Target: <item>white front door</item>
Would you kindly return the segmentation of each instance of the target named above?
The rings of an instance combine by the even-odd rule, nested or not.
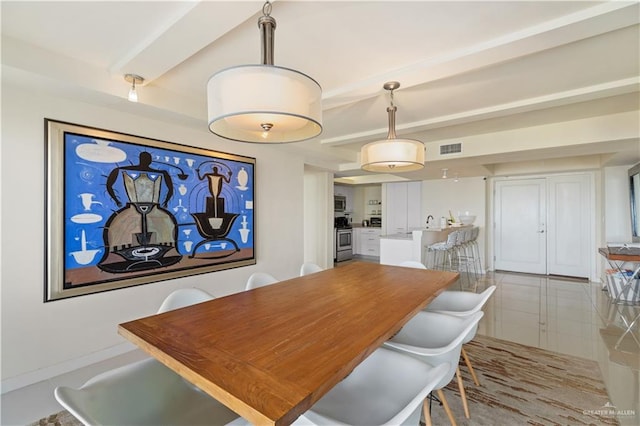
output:
[[[526,179],[515,181],[496,181],[495,193],[495,269],[502,270],[540,274],[547,274],[546,247],[546,179]]]

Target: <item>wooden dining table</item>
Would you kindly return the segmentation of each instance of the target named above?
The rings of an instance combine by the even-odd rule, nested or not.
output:
[[[353,263],[255,289],[222,297],[206,302],[120,324],[118,330],[121,335],[253,424],[287,425],[293,422],[368,356],[402,328],[404,324],[458,278],[458,273],[382,265],[364,262]]]

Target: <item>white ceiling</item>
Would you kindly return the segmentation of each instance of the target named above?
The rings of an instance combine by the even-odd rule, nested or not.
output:
[[[363,143],[386,137],[388,95],[381,85],[395,79],[402,85],[395,93],[398,136],[419,139],[436,148],[443,142],[481,143],[481,136],[561,122],[640,110],[640,13],[638,1],[583,2],[579,1],[274,1],[272,15],[277,21],[274,64],[302,71],[317,80],[323,88],[323,133],[314,140],[272,147],[303,154],[309,165],[334,169],[337,176],[364,175],[357,167],[359,148]],[[230,66],[260,62],[260,35],[256,24],[264,2],[248,1],[40,2],[2,1],[2,79],[16,84],[156,118],[202,128],[207,128],[206,83],[211,74]],[[402,177],[414,179],[438,178],[443,167],[462,176],[490,175],[499,170],[515,170],[521,162],[542,161],[562,163],[563,158],[597,159],[601,165],[631,164],[640,161],[640,130],[632,137],[621,140],[596,139],[574,146],[491,150],[474,147],[474,153],[447,160],[428,158],[426,169]],[[126,101],[128,87],[122,76],[129,72],[145,77],[138,105]]]

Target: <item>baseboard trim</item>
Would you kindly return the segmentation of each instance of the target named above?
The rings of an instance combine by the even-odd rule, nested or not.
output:
[[[80,368],[88,366],[105,360],[137,349],[138,347],[128,342],[126,342],[86,355],[57,364],[13,377],[1,381],[1,394],[3,394],[64,374]]]

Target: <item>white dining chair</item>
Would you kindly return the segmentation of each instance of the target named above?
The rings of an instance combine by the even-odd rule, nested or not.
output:
[[[294,423],[295,426],[316,425],[418,425],[420,421],[420,413],[424,412],[426,425],[431,425],[429,406],[424,402],[431,391],[444,377],[451,367],[446,363],[433,366],[396,351],[383,348],[379,348],[354,369],[346,378],[337,384]]]
[[[448,363],[450,367],[446,375],[434,388],[452,425],[457,425],[442,389],[450,383],[454,376],[456,376],[466,419],[470,417],[467,399],[458,365],[460,360],[461,349],[464,339],[472,328],[476,326],[483,315],[482,311],[478,312],[467,318],[429,312],[421,311],[405,324],[400,331],[384,344],[384,346],[406,353],[432,365],[443,363]]]
[[[54,392],[56,400],[75,417],[85,425],[174,425],[178,426],[187,425],[226,424],[238,420],[239,416],[205,393],[188,384],[182,377],[154,359],[148,358],[95,376],[78,389],[62,386],[57,387]]]
[[[427,268],[423,263],[416,261],[404,261],[400,263],[399,266],[406,267],[410,267],[418,269],[427,269]]]
[[[214,299],[215,297],[205,291],[198,288],[187,288],[176,290],[169,294],[165,299],[156,313],[161,313],[180,308]]]
[[[488,301],[496,289],[495,284],[486,289],[481,293],[477,293],[462,291],[446,291],[437,296],[424,310],[428,312],[433,312],[461,317],[468,317],[481,310]],[[469,357],[465,350],[464,345],[472,340],[477,334],[478,325],[476,325],[468,334],[463,341],[461,352],[462,357],[471,374],[473,380],[476,386],[480,384]]]
[[[99,374],[92,378],[78,389],[58,385],[54,391],[55,398],[62,406],[85,425],[181,425],[242,423],[243,419],[194,385],[153,358],[149,358]],[[157,312],[161,313],[214,299],[212,295],[200,289],[195,288],[177,289],[166,297]]]
[[[257,288],[276,283],[279,281],[270,274],[262,272],[255,272],[248,278],[245,289],[249,290]]]
[[[300,271],[300,276],[302,276],[322,271],[324,269],[323,268],[316,264],[312,262],[306,262],[302,264]]]

